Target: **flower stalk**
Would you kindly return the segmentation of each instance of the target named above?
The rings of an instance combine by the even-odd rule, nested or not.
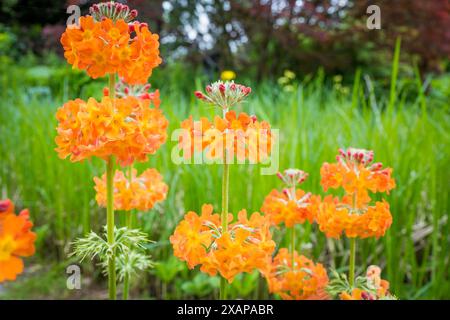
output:
[[[226,160],[226,153],[224,153],[224,164],[223,168],[222,187],[222,210],[221,214],[222,226],[223,232],[227,232],[228,228],[228,210],[229,188],[229,165]],[[220,287],[220,300],[227,300],[227,282],[225,278],[221,276]]]

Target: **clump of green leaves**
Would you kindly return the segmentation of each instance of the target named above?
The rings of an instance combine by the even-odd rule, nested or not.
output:
[[[119,282],[123,280],[126,276],[130,277],[134,276],[140,271],[146,271],[153,267],[154,263],[147,251],[146,244],[153,242],[147,238],[147,234],[137,229],[132,229],[125,227],[115,228],[114,233],[114,241],[110,245],[107,240],[107,231],[105,226],[103,235],[99,235],[92,231],[85,237],[77,239],[73,243],[74,250],[70,255],[79,258],[81,262],[87,258],[91,260],[95,258],[99,259],[99,264],[102,268],[103,273],[107,274],[108,266],[108,261],[114,257],[116,261],[116,270]]]

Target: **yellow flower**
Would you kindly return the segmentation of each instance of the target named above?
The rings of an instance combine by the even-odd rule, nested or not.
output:
[[[221,74],[221,78],[223,81],[227,81],[232,80],[236,78],[236,73],[234,71],[230,70],[224,70]]]

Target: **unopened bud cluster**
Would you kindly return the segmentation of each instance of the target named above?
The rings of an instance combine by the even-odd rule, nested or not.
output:
[[[108,18],[114,21],[121,19],[128,23],[137,17],[138,13],[136,9],[130,10],[129,6],[113,1],[108,2],[104,2],[96,4],[90,7],[89,12],[94,18],[94,19],[101,22],[104,18]]]
[[[356,165],[362,164],[370,170],[375,171],[381,170],[383,166],[381,162],[370,164],[373,160],[374,156],[374,152],[371,150],[360,149],[354,148],[348,148],[347,150],[339,149],[339,155],[336,157],[337,161],[345,165],[349,168],[353,168]]]
[[[117,83],[115,87],[116,91],[116,95],[118,98],[122,98],[130,96],[136,97],[142,99],[150,99],[152,98],[152,94],[147,91],[151,88],[151,84],[139,85],[128,85],[122,81],[121,81]]]
[[[220,107],[223,109],[227,110],[237,104],[243,102],[246,97],[251,93],[251,88],[243,85],[234,83],[234,81],[217,81],[205,87],[206,94],[200,91],[195,91],[195,96],[199,99],[206,102]]]
[[[294,169],[290,168],[283,171],[283,173],[279,172],[277,173],[277,177],[283,181],[289,188],[294,187],[296,186],[294,185],[300,184],[305,181],[308,176],[308,173],[298,169]]]

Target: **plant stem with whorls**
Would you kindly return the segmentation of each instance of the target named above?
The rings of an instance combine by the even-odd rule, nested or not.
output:
[[[224,160],[222,184],[222,210],[221,214],[222,226],[222,234],[228,231],[228,208],[229,186],[229,165],[226,160],[227,160],[225,155]],[[221,277],[220,288],[220,300],[227,300],[227,283],[225,278]]]

